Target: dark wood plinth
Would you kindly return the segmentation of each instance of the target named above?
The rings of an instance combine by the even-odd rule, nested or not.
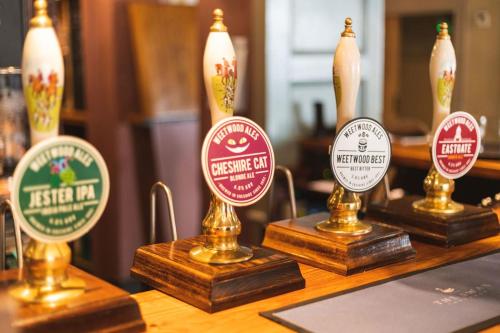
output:
[[[368,220],[364,221],[372,224],[373,230],[365,235],[347,237],[317,230],[315,224],[329,218],[329,213],[320,213],[292,220],[285,220],[268,224],[266,231],[263,246],[287,253],[301,262],[327,270],[342,274],[347,275],[399,261],[407,260],[415,257],[415,252],[411,245],[408,234],[397,228]]]
[[[144,332],[146,328],[137,303],[128,293],[74,267],[69,267],[69,274],[84,280],[86,284],[86,292],[70,301],[65,305],[56,308],[44,307],[40,305],[18,303],[11,326],[18,332],[28,333],[43,332],[59,333],[76,332]],[[0,271],[0,291],[5,292],[10,285],[17,282],[18,270]]]
[[[437,214],[427,214],[419,212],[413,209],[412,203],[422,198],[418,196],[408,196],[401,199],[394,200],[384,203],[371,204],[368,209],[368,216],[376,218],[388,223],[402,228],[411,235],[412,238],[422,241],[447,247],[463,244],[476,240],[495,235],[499,232],[500,228],[497,215],[490,209],[482,208],[464,204],[464,210],[458,213],[449,215]]]
[[[130,274],[150,286],[210,313],[218,311],[292,291],[304,288],[305,282],[301,274],[297,262],[287,256],[265,249],[253,247],[254,257],[246,262],[222,265],[213,265],[201,263],[193,260],[189,257],[189,251],[194,247],[203,244],[203,236],[167,243],[163,243],[145,246],[137,249]]]

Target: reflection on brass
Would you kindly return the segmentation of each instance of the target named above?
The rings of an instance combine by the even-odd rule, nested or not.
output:
[[[35,11],[34,16],[30,21],[30,27],[37,27],[41,28],[46,27],[52,27],[52,21],[48,15],[47,10],[47,1],[45,0],[35,0],[33,6]]]
[[[193,248],[190,252],[190,257],[195,260],[205,263],[218,264],[224,264],[240,262],[248,260],[253,256],[252,250],[239,245],[237,241],[237,237],[241,231],[241,224],[232,206],[224,202],[212,194],[210,206],[207,214],[202,223],[202,231],[205,238],[205,245]]]
[[[446,22],[442,22],[440,25],[440,29],[439,33],[437,37],[437,39],[450,39],[450,35],[448,33],[448,26]]]
[[[223,20],[223,11],[220,9],[215,9],[213,12],[213,14],[214,22],[210,28],[210,31],[213,32],[227,32],[227,27],[224,25]]]
[[[68,276],[67,272],[71,259],[71,251],[67,243],[45,243],[34,240],[31,240],[24,253],[23,279],[20,283],[12,286],[9,290],[10,295],[16,299],[28,303],[37,303],[49,306],[57,306],[65,304],[67,301],[84,293],[85,289],[85,284],[83,280]]]
[[[334,189],[327,202],[327,205],[330,211],[330,217],[328,220],[317,223],[316,228],[322,231],[329,232],[341,235],[350,236],[362,235],[371,232],[372,226],[364,223],[358,220],[357,215],[358,212],[361,207],[361,201],[358,195],[345,189],[335,181]]]
[[[454,180],[446,178],[440,174],[433,165],[430,170],[424,181],[424,191],[426,192],[426,196],[424,199],[413,202],[413,207],[418,211],[427,213],[448,214],[458,213],[464,209],[464,206],[455,202],[450,198],[454,190]]]
[[[341,33],[341,37],[355,37],[355,34],[352,29],[352,19],[349,17],[348,16],[345,20],[345,30]]]

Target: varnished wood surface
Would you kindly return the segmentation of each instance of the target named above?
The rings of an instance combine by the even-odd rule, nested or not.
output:
[[[495,236],[471,243],[447,249],[431,245],[416,242],[412,243],[417,252],[416,259],[408,262],[398,263],[346,277],[306,265],[299,265],[306,282],[306,288],[264,300],[248,304],[213,314],[209,314],[174,298],[157,291],[150,291],[132,295],[138,302],[149,332],[252,332],[291,332],[288,329],[263,317],[259,316],[259,312],[272,310],[281,307],[336,292],[348,289],[412,272],[429,268],[487,253],[500,248],[500,236]],[[493,328],[487,332],[500,332],[499,328]]]
[[[293,220],[289,219],[272,223],[267,226],[263,246],[274,249],[292,256],[300,262],[341,274],[348,275],[371,268],[385,265],[389,263],[406,260],[414,257],[415,253],[410,243],[409,235],[400,229],[370,220],[364,221],[372,225],[372,231],[366,234],[352,237],[340,236],[335,234],[317,230],[314,225],[329,218],[329,213],[318,213]]]
[[[71,300],[65,305],[56,308],[43,306],[17,303],[12,327],[21,332],[29,333],[42,332],[62,333],[69,332],[95,332],[99,331],[114,332],[143,332],[145,325],[141,318],[139,309],[135,300],[126,292],[102,280],[71,266],[68,271],[70,276],[79,278],[84,280],[86,284],[86,290],[84,294]],[[8,287],[18,280],[18,270],[0,271],[0,292],[6,292]]]
[[[372,216],[385,222],[402,228],[411,235],[415,239],[448,247],[465,243],[479,239],[495,235],[500,231],[497,215],[490,209],[464,204],[464,210],[458,213],[447,215],[427,214],[415,211],[412,206],[412,203],[423,198],[418,196],[405,196],[403,198],[386,202],[370,204],[368,210],[368,216]]]
[[[286,256],[271,250],[253,247],[253,256],[250,260],[238,263],[223,265],[211,265],[198,262],[190,258],[189,252],[192,248],[202,245],[204,241],[203,235],[197,237],[166,243],[162,243],[144,246],[137,250],[131,270],[132,276],[151,286],[208,312],[214,312],[299,289],[304,288],[304,280],[301,275],[297,262]]]

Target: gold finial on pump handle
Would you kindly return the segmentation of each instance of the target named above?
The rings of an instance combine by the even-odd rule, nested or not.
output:
[[[70,276],[67,271],[71,261],[71,250],[66,242],[46,242],[43,237],[39,239],[32,238],[24,250],[24,265],[22,269],[22,278],[20,282],[11,286],[8,293],[16,299],[26,303],[36,303],[51,306],[59,306],[80,295],[85,292],[85,282],[79,278]],[[56,35],[52,28],[52,21],[48,14],[48,5],[47,0],[33,0],[33,17],[30,21],[30,30],[27,34],[23,48],[23,82],[30,82],[29,77],[35,73],[40,76],[49,74],[43,73],[40,69],[47,68],[56,81],[54,100],[59,101],[53,103],[48,112],[52,120],[48,123],[56,123],[53,127],[43,124],[34,125],[35,116],[46,111],[39,111],[41,100],[45,106],[45,101],[42,97],[32,94],[30,85],[24,83],[26,102],[30,119],[31,137],[32,145],[58,135],[58,121],[60,104],[64,83],[64,67],[62,55]],[[38,28],[47,28],[47,33],[39,34],[32,32]],[[40,53],[39,46],[43,45],[44,50]]]
[[[437,38],[440,39],[450,39],[450,36],[448,32],[448,24],[445,22],[441,22],[440,26],[440,30]]]
[[[448,32],[448,24],[445,22],[440,22],[440,30],[437,36],[431,56],[430,67],[430,72],[431,86],[433,90],[433,125],[432,136],[436,135],[434,132],[438,126],[450,112],[450,106],[453,88],[456,72],[456,64],[455,53]],[[429,172],[424,181],[424,190],[426,194],[425,198],[417,201],[412,204],[414,209],[421,212],[432,214],[454,214],[464,210],[464,206],[453,201],[451,197],[455,187],[454,180],[440,175],[433,163]],[[451,84],[446,91],[447,103],[442,103],[443,93],[437,84],[447,70],[451,73]],[[444,73],[442,67],[444,62],[447,66]]]
[[[341,37],[353,37],[355,38],[356,36],[352,29],[352,19],[349,17],[348,16],[345,20],[345,30],[341,33]]]
[[[213,14],[214,22],[210,28],[211,33],[212,32],[227,32],[227,26],[225,26],[223,22],[223,18],[224,12],[220,9],[218,8],[213,11]]]
[[[47,1],[48,0],[35,0],[33,4],[34,10],[34,16],[30,21],[30,27],[52,27],[52,21],[48,15],[47,6],[48,8]]]

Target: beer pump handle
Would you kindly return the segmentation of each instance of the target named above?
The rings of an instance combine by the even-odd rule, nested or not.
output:
[[[23,88],[27,106],[31,133],[31,144],[33,145],[47,138],[58,136],[60,113],[64,82],[64,66],[61,48],[50,18],[47,12],[47,0],[34,0],[35,15],[30,21],[30,28],[26,36],[23,48],[22,65],[22,76]]]
[[[336,128],[338,132],[343,125],[354,117],[356,105],[356,100],[359,88],[360,80],[360,53],[355,40],[355,34],[352,30],[352,22],[351,18],[345,18],[345,30],[341,33],[341,37],[335,52],[333,66],[333,79],[337,110],[337,123]]]
[[[442,22],[439,26],[439,32],[432,50],[429,67],[429,71],[433,100],[433,117],[431,134],[433,136],[437,128],[444,118],[450,114],[450,107],[456,72],[456,61],[455,52],[448,31],[448,26],[446,22]]]
[[[223,22],[223,12],[220,8],[213,11],[214,22],[210,29],[205,48],[203,62],[204,81],[208,99],[211,114],[212,126],[222,119],[234,115],[234,102],[236,89],[237,71],[237,63],[233,46],[226,27]]]

